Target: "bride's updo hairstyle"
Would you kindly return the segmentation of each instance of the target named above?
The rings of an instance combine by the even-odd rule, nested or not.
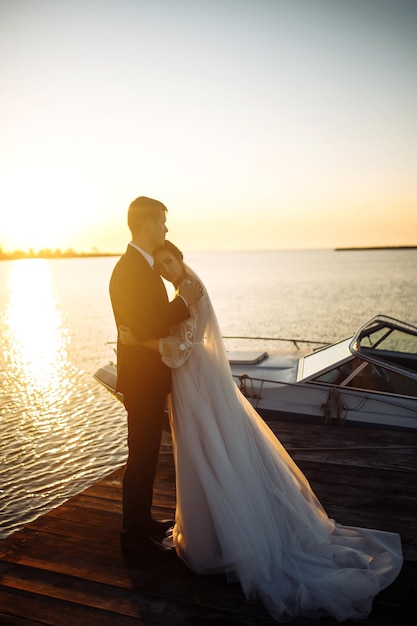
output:
[[[169,252],[175,256],[179,261],[183,262],[184,257],[182,251],[171,242],[169,240],[165,240],[164,244],[154,250],[154,254],[162,251]]]
[[[168,253],[177,260],[182,270],[180,277],[177,279],[178,283],[172,281],[175,286],[178,287],[179,283],[186,277],[188,276],[187,268],[185,264],[183,259],[184,259],[182,251],[171,242],[169,240],[165,240],[164,244],[156,248],[153,252],[154,259],[157,253]],[[160,273],[163,274],[162,270]]]

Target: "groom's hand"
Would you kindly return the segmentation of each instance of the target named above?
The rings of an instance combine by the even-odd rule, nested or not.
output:
[[[198,301],[202,295],[203,291],[202,285],[198,281],[187,278],[180,284],[179,289],[179,293],[182,298],[186,301],[187,305],[191,305]]]

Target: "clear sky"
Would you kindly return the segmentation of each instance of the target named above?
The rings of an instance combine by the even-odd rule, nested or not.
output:
[[[417,245],[417,2],[413,0],[0,0],[0,245],[4,250],[52,248],[122,252],[129,238],[125,215],[130,201],[141,194],[156,198],[167,204],[169,237],[185,250],[312,248],[378,245]]]

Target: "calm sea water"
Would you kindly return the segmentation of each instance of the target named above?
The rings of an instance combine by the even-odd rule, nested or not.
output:
[[[117,258],[103,258],[5,261],[0,262],[0,369],[0,538],[13,532],[123,464],[126,457],[126,428],[124,408],[92,378],[96,369],[113,358],[112,350],[106,343],[115,339],[115,330],[108,293],[108,280]],[[224,335],[290,338],[332,342],[350,336],[356,327],[374,315],[381,312],[413,323],[417,323],[417,250],[391,250],[387,251],[290,251],[230,253],[190,253],[185,257],[208,287]],[[251,341],[238,342],[227,340],[228,347],[260,347],[270,349],[293,350],[291,342]]]

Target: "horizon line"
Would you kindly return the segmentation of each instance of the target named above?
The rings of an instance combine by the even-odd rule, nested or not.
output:
[[[35,252],[31,247],[28,251],[20,250],[15,250],[11,252],[4,251],[0,245],[0,260],[10,260],[38,258],[55,258],[106,257],[121,256],[125,250],[118,252],[101,251],[95,248],[89,252],[83,251],[76,251],[71,248],[65,250],[44,248]],[[189,250],[188,253],[213,253],[254,252],[297,251],[332,250],[336,252],[343,251],[360,251],[417,249],[417,245],[381,245],[377,246],[354,246],[332,247],[308,248],[269,248],[245,249],[201,250]]]

